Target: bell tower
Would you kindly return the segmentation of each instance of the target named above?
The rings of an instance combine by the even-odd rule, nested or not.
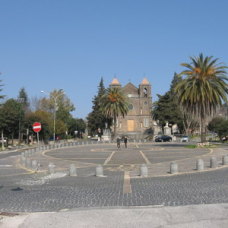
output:
[[[151,100],[151,86],[149,82],[146,78],[144,78],[139,86],[139,92],[140,98],[150,98]]]

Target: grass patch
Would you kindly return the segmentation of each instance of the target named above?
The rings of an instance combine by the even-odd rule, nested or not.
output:
[[[189,144],[191,145],[186,145],[185,148],[193,149],[198,147],[196,146],[198,145],[193,144]]]

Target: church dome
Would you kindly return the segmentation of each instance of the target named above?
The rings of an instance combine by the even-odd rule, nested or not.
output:
[[[120,85],[120,83],[117,78],[114,78],[111,83],[110,85]]]
[[[150,85],[149,81],[145,78],[144,78],[141,83],[141,85]]]

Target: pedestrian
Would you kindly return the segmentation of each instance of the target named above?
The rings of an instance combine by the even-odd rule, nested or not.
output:
[[[125,148],[127,148],[127,145],[128,139],[125,135],[124,140]]]
[[[120,137],[117,137],[117,148],[120,149],[120,141],[121,141]]]

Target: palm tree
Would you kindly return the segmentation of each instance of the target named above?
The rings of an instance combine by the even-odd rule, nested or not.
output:
[[[105,93],[101,98],[101,102],[100,106],[101,110],[107,118],[112,118],[113,120],[114,128],[114,132],[113,137],[115,137],[116,133],[116,124],[118,116],[120,115],[124,117],[127,114],[128,110],[128,105],[127,97],[123,94],[121,89],[117,87],[112,87],[114,88],[108,88]]]
[[[213,59],[213,56],[208,57],[204,57],[202,53],[197,57],[190,57],[192,63],[182,63],[181,65],[187,68],[186,70],[182,71],[179,75],[182,79],[175,87],[175,91],[178,97],[179,104],[185,109],[186,112],[191,114],[194,118],[199,120],[200,124],[201,142],[205,142],[206,120],[207,118],[212,116],[216,112],[217,108],[221,106],[225,100],[227,101],[228,86],[226,81],[228,80],[226,70],[227,66],[220,64],[222,63],[217,63],[218,59]]]

